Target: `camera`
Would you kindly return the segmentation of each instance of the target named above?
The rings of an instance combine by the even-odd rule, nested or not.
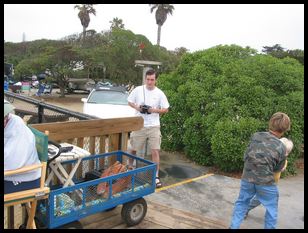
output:
[[[140,113],[145,114],[151,114],[151,113],[147,111],[152,107],[148,105],[140,105],[141,110]]]

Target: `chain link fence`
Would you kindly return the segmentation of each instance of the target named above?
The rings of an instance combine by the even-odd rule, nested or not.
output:
[[[97,117],[77,112],[73,111],[46,103],[42,101],[26,96],[7,91],[4,91],[4,98],[13,104],[15,108],[15,114],[19,116],[25,120],[29,124],[46,123],[55,122],[62,121],[60,122],[67,121],[76,121],[83,120],[98,119]]]
[[[47,103],[27,96],[12,92],[8,91],[4,91],[4,98],[14,105],[15,109],[15,114],[21,117],[27,124],[31,124],[48,123],[55,122],[78,121],[83,120],[100,119],[97,117],[86,114],[70,110]],[[90,138],[86,137],[84,140],[83,148],[86,150],[89,150]],[[99,142],[100,138],[96,137],[95,140],[95,153],[99,153]],[[69,143],[77,146],[77,139]],[[107,138],[106,143],[108,149],[108,140]]]

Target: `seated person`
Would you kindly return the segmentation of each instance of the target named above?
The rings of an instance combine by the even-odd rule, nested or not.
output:
[[[4,171],[13,170],[29,165],[40,164],[40,161],[37,153],[35,141],[35,137],[31,130],[27,127],[22,118],[12,113],[15,107],[8,102],[9,101],[4,100]],[[38,169],[10,176],[4,176],[4,194],[35,188],[40,188],[40,183],[41,171],[38,167]]]

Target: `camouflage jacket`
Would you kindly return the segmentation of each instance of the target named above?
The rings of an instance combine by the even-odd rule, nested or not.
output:
[[[275,183],[274,178],[274,173],[281,171],[285,163],[286,157],[286,149],[283,143],[275,136],[268,132],[258,132],[254,133],[244,155],[244,166],[243,170],[242,179],[255,184],[260,185],[271,185]]]

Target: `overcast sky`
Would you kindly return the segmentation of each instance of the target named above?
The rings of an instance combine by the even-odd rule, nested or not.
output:
[[[161,35],[161,45],[170,50],[184,46],[192,52],[209,48],[221,44],[236,44],[244,47],[249,46],[261,51],[263,46],[271,46],[278,44],[287,49],[304,49],[304,4],[199,4],[174,4],[173,15],[169,15],[162,28]],[[9,42],[22,42],[24,33],[26,41],[41,39],[59,39],[72,34],[82,32],[82,27],[78,16],[78,10],[74,8],[74,4],[4,4],[4,41]],[[116,17],[122,19],[126,29],[130,29],[133,33],[145,35],[153,45],[157,42],[157,27],[155,19],[155,13],[150,14],[150,6],[146,4],[99,4],[94,6],[96,10],[96,16],[92,15],[88,30],[93,29],[99,32],[110,29],[110,21]]]

